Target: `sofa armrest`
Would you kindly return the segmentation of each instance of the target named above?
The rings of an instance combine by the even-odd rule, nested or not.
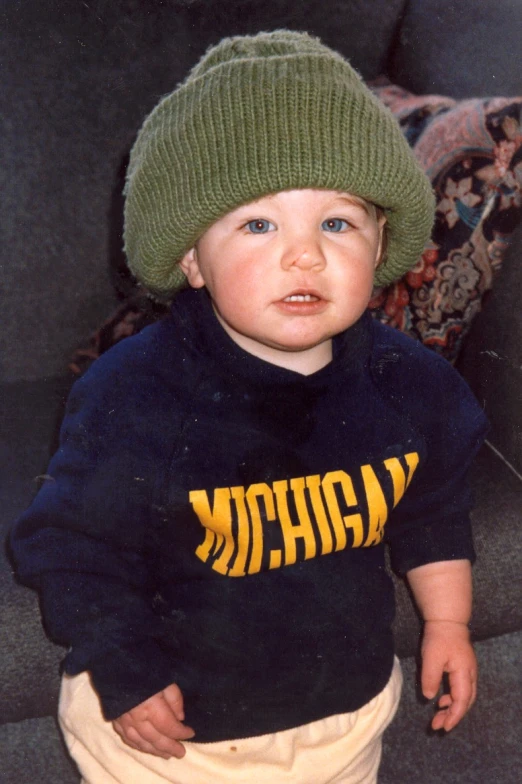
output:
[[[522,474],[522,408],[521,401],[522,379],[522,310],[520,306],[520,293],[522,289],[522,225],[517,231],[504,261],[503,268],[481,313],[477,316],[465,341],[458,367],[483,405],[492,425],[489,441],[518,472]]]

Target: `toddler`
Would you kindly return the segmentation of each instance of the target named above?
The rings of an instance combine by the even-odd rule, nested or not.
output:
[[[439,699],[432,727],[450,731],[475,701],[476,664],[469,638],[472,546],[466,473],[486,431],[484,416],[465,383],[447,362],[408,338],[372,320],[366,308],[374,285],[389,284],[413,266],[430,235],[434,205],[430,187],[391,114],[376,100],[344,58],[305,33],[277,32],[226,39],[207,53],[181,86],[161,101],[144,123],[131,154],[126,187],[125,246],[131,270],[153,294],[174,299],[169,316],[107,351],[73,387],[48,481],[13,529],[12,546],[21,580],[40,590],[45,625],[53,639],[66,646],[59,719],[68,745],[86,783],[269,784],[376,783],[383,732],[397,710],[402,680],[392,641],[393,587],[385,568],[384,546],[389,543],[393,568],[407,577],[424,620],[421,686],[426,697],[435,698],[445,672],[450,690]]]

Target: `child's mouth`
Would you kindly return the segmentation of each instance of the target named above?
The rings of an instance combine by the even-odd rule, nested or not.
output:
[[[278,305],[281,310],[289,315],[302,316],[309,316],[316,315],[322,312],[328,305],[327,301],[321,296],[319,292],[309,291],[296,291],[279,300]]]
[[[319,300],[320,298],[314,295],[310,294],[294,294],[286,297],[283,301],[286,302],[314,302]]]

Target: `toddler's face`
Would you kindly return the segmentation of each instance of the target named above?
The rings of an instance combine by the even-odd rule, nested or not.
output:
[[[376,215],[375,208],[350,194],[333,191],[306,189],[280,192],[234,210],[211,226],[180,263],[192,287],[206,286],[212,299],[217,317],[232,339],[247,351],[270,362],[306,374],[314,372],[330,362],[332,337],[355,323],[366,308],[372,292],[374,271],[378,263],[385,217]]]

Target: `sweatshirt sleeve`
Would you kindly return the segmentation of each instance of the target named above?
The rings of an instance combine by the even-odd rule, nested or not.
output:
[[[386,529],[386,539],[390,546],[392,569],[401,574],[430,562],[461,559],[475,560],[470,519],[472,500],[467,478],[472,463],[485,438],[489,425],[484,413],[465,381],[449,363],[404,337],[413,345],[405,362],[397,364],[396,370],[402,377],[397,379],[395,401],[403,416],[409,419],[421,435],[425,446],[425,452],[404,496],[390,516]]]
[[[154,571],[150,548],[157,513],[158,469],[166,445],[165,422],[143,424],[143,406],[147,404],[154,416],[160,417],[161,407],[154,405],[154,380],[113,366],[102,357],[73,388],[67,406],[58,449],[49,466],[45,483],[29,508],[14,525],[11,535],[11,546],[20,580],[40,592],[44,624],[51,639],[69,648],[63,667],[70,675],[89,670],[108,719],[115,718],[168,685],[172,680],[172,662],[161,646],[162,624],[160,616],[153,611]]]

